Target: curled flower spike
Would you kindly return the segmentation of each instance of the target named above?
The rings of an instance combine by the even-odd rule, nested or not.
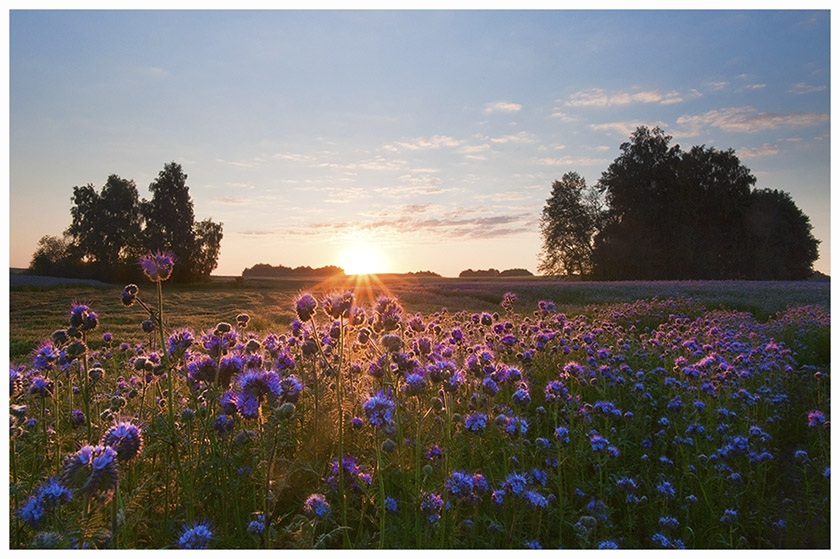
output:
[[[155,283],[165,281],[170,277],[176,260],[175,256],[172,252],[159,250],[154,253],[149,252],[148,254],[140,258],[139,262],[142,268],[144,273],[149,280]]]
[[[121,295],[121,301],[123,305],[127,307],[131,307],[135,303],[139,290],[138,286],[134,284],[128,284],[123,288]]]

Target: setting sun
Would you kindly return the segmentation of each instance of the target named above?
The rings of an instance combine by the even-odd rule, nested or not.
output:
[[[382,251],[377,247],[367,242],[357,240],[346,246],[340,254],[338,265],[349,275],[356,275],[382,273],[387,272],[389,267],[388,260]]]

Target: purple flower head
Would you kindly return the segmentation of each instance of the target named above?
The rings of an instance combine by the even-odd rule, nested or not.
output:
[[[210,542],[215,537],[208,521],[198,521],[190,525],[184,524],[181,535],[179,537],[177,542],[179,549],[207,549]]]
[[[43,370],[51,368],[54,363],[60,356],[59,350],[55,347],[51,341],[43,341],[34,352],[32,357],[34,366],[36,369]]]
[[[214,429],[219,436],[222,436],[232,431],[235,425],[235,420],[233,416],[229,415],[222,414],[216,417],[214,424]]]
[[[123,305],[127,307],[131,307],[136,300],[139,290],[138,286],[134,284],[127,284],[123,289],[121,295],[121,301]]]
[[[265,518],[263,513],[258,513],[255,520],[250,521],[247,527],[247,532],[253,535],[261,536],[264,531],[265,527]]]
[[[808,426],[812,428],[822,426],[826,421],[824,414],[820,410],[816,410],[808,413]]]
[[[149,280],[156,283],[166,281],[170,277],[176,261],[175,255],[169,251],[161,251],[159,250],[153,253],[151,252],[140,258],[139,263],[144,273]]]
[[[405,383],[402,387],[402,389],[407,396],[415,396],[421,394],[426,385],[425,375],[423,369],[417,369],[405,376]]]
[[[38,375],[30,379],[30,384],[29,393],[32,394],[37,395],[42,398],[45,398],[52,395],[54,390],[54,382],[39,375]]]
[[[303,385],[300,379],[295,375],[291,375],[283,378],[279,381],[280,397],[282,401],[287,402],[296,403],[298,400],[303,388]]]
[[[385,396],[384,392],[381,389],[377,394],[368,399],[363,405],[364,412],[369,422],[375,426],[382,426],[390,422],[395,405],[392,400]]]
[[[477,433],[482,433],[486,427],[487,421],[487,416],[484,414],[470,414],[465,417],[465,425],[466,429],[472,432]]]
[[[531,399],[529,390],[527,386],[523,383],[517,391],[512,395],[512,399],[515,404],[521,407],[527,407],[530,403]]]
[[[311,494],[306,500],[304,504],[304,511],[319,518],[323,518],[329,514],[331,508],[324,495],[322,494]]]
[[[95,495],[106,501],[111,498],[119,476],[117,453],[113,448],[106,446],[94,446],[87,445],[77,451],[68,455],[63,462],[58,478],[61,484],[70,489],[75,489],[86,495]]]
[[[272,403],[277,397],[283,395],[280,386],[280,379],[275,372],[256,369],[243,371],[237,376],[234,383],[235,387],[236,405],[237,410],[245,419],[251,419],[259,416],[261,403],[265,399]]]
[[[513,494],[519,496],[526,488],[527,484],[527,480],[523,474],[511,473],[506,478],[504,484],[504,488]]]
[[[314,316],[317,306],[317,301],[310,293],[303,293],[297,300],[295,304],[295,310],[301,322],[307,322]]]
[[[404,312],[397,299],[387,296],[383,296],[378,299],[374,307],[374,316],[373,327],[377,332],[384,331],[386,332],[396,330],[402,322]]]
[[[421,511],[427,515],[427,520],[431,525],[440,519],[440,514],[444,508],[444,501],[439,494],[433,493],[427,493],[423,490],[422,495],[422,500],[420,505]]]
[[[195,341],[192,332],[187,329],[180,329],[176,331],[168,338],[167,351],[170,356],[182,355]]]
[[[77,409],[72,411],[70,416],[72,427],[79,427],[85,424],[86,418],[84,414],[81,410]]]
[[[326,296],[322,304],[325,313],[334,319],[345,318],[349,317],[354,306],[355,300],[354,295],[352,291],[347,291],[342,294],[334,294]]]
[[[138,456],[142,450],[143,446],[143,439],[141,431],[138,427],[129,422],[120,422],[113,426],[102,436],[101,445],[113,448],[117,452],[117,456],[120,461],[129,461]]]

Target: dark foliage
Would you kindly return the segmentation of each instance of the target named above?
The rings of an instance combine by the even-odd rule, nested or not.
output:
[[[32,259],[29,271],[43,275],[95,278],[107,281],[136,281],[142,277],[138,262],[139,257],[149,250],[169,250],[175,254],[179,264],[173,277],[175,281],[192,282],[207,280],[217,263],[222,235],[222,224],[206,219],[196,223],[186,178],[179,164],[173,162],[166,165],[149,187],[152,194],[152,200],[140,200],[134,181],[123,179],[116,175],[110,175],[100,192],[91,184],[73,187],[70,225],[65,232],[66,238],[43,237]]]
[[[589,188],[577,173],[568,173],[553,185],[552,194],[543,211],[541,227],[544,242],[539,270],[549,274],[576,274],[606,280],[745,279],[806,279],[813,274],[812,266],[818,255],[818,241],[812,236],[809,218],[800,211],[787,193],[775,190],[751,190],[757,180],[730,149],[724,151],[697,145],[684,153],[660,128],[639,127],[621,149],[621,155],[603,172],[596,188]],[[600,195],[604,197],[605,208],[601,207]]]
[[[344,270],[339,267],[330,265],[318,268],[313,268],[309,266],[302,266],[294,268],[281,265],[273,266],[268,264],[260,263],[248,268],[244,269],[242,273],[242,277],[273,277],[296,278],[328,277],[345,274]]]

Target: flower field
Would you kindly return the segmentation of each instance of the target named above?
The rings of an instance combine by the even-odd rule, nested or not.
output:
[[[151,282],[112,293],[143,340],[122,341],[89,302],[67,301],[64,322],[49,327],[36,349],[10,366],[10,543],[12,548],[638,548],[828,548],[830,544],[830,316],[825,304],[800,305],[759,317],[745,310],[705,305],[693,298],[651,297],[567,309],[555,300],[532,300],[526,285],[479,310],[406,311],[400,298],[384,293],[370,299],[350,290],[299,293],[289,301],[290,325],[269,332],[254,327],[257,308],[191,330],[170,313],[164,286],[172,265],[161,252],[148,255],[143,266]]]

